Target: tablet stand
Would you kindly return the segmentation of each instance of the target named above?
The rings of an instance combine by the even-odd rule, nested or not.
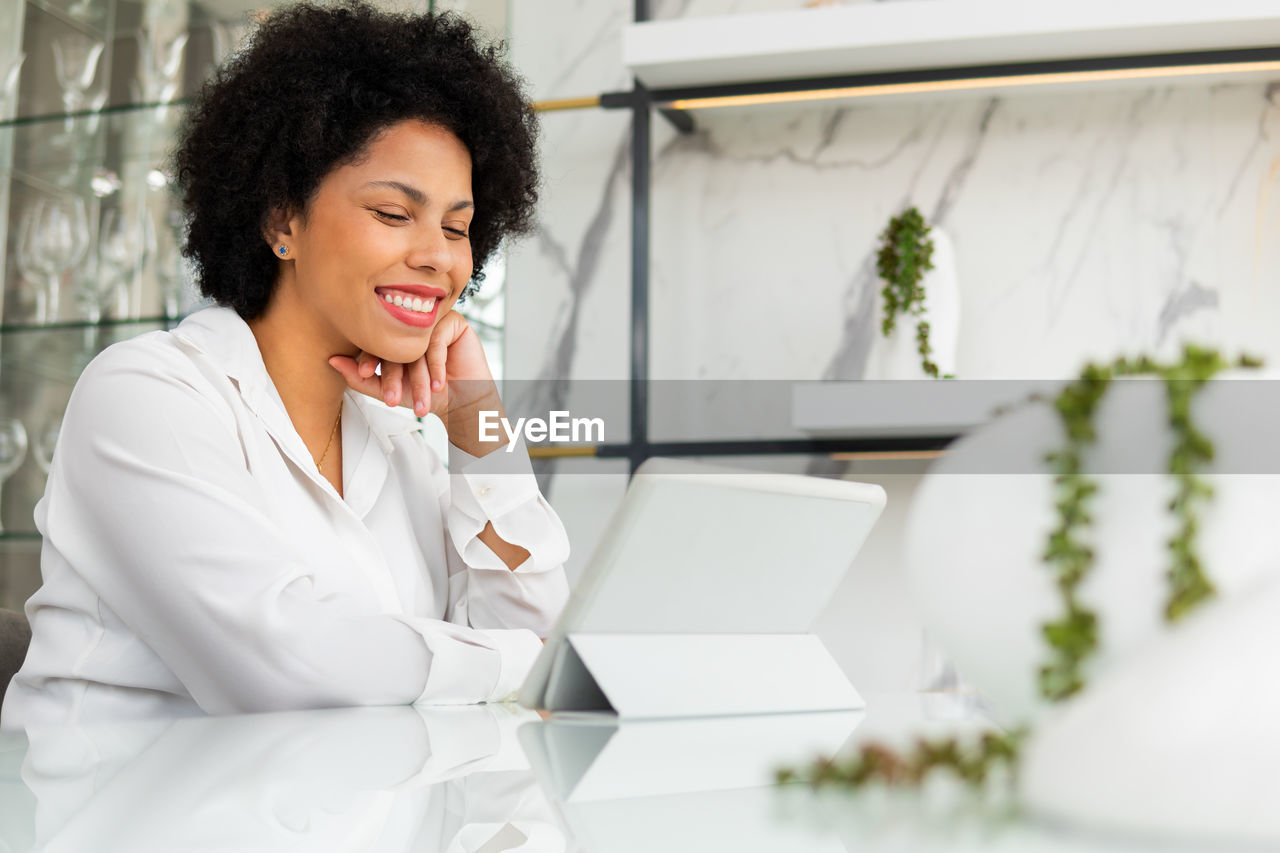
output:
[[[571,633],[560,646],[547,682],[544,707],[552,711],[612,711],[623,717],[673,717],[863,709],[864,702],[817,636],[810,634],[629,634]]]

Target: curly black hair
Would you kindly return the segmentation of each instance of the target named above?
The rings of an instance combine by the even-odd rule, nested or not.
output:
[[[202,88],[186,118],[172,167],[188,221],[184,252],[194,263],[201,293],[250,321],[267,307],[277,278],[278,262],[263,236],[271,211],[305,212],[322,179],[334,169],[356,161],[379,133],[402,121],[416,119],[441,126],[454,133],[470,152],[475,210],[470,233],[475,272],[463,296],[471,294],[483,278],[483,266],[505,236],[530,232],[537,195],[537,118],[524,93],[523,84],[507,64],[503,45],[486,43],[466,20],[451,14],[399,15],[380,11],[359,0],[322,8],[306,3],[284,7],[259,24],[247,45],[231,57]]]

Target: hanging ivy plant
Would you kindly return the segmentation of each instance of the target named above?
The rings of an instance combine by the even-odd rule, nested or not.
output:
[[[1214,587],[1205,574],[1196,546],[1199,527],[1198,507],[1213,497],[1212,489],[1196,472],[1213,458],[1213,443],[1190,421],[1192,396],[1215,374],[1231,366],[1249,368],[1261,366],[1258,359],[1243,356],[1232,365],[1215,351],[1187,345],[1179,362],[1164,366],[1145,356],[1133,360],[1121,359],[1108,366],[1087,365],[1080,379],[1063,390],[1054,402],[1068,440],[1066,448],[1045,457],[1054,468],[1058,522],[1051,534],[1043,557],[1056,574],[1063,605],[1063,617],[1042,627],[1052,655],[1039,672],[1040,693],[1052,702],[1072,695],[1083,687],[1082,665],[1097,649],[1097,615],[1082,604],[1076,593],[1093,565],[1094,555],[1082,538],[1091,520],[1088,503],[1098,491],[1097,484],[1081,473],[1081,455],[1096,438],[1092,415],[1113,377],[1153,375],[1163,378],[1168,402],[1168,424],[1175,438],[1167,468],[1175,483],[1175,496],[1168,506],[1177,523],[1177,532],[1168,542],[1167,594],[1164,609],[1166,621],[1174,622],[1214,595]]]
[[[1168,542],[1167,594],[1164,609],[1166,621],[1177,621],[1216,593],[1198,555],[1199,508],[1213,497],[1212,489],[1197,472],[1214,457],[1212,443],[1191,421],[1191,405],[1195,392],[1220,371],[1230,367],[1257,368],[1262,361],[1247,356],[1228,363],[1218,352],[1187,344],[1179,362],[1164,366],[1149,358],[1120,359],[1109,365],[1086,365],[1079,378],[1066,386],[1053,401],[1067,438],[1063,449],[1048,454],[1045,461],[1053,468],[1057,522],[1049,535],[1043,557],[1055,574],[1062,605],[1062,616],[1041,626],[1050,657],[1038,672],[1039,692],[1050,701],[1062,701],[1084,687],[1083,666],[1098,648],[1098,618],[1077,595],[1094,564],[1094,554],[1087,542],[1092,500],[1100,490],[1097,483],[1083,473],[1082,458],[1097,437],[1093,418],[1114,378],[1153,375],[1165,381],[1169,425],[1175,437],[1167,468],[1175,483],[1175,495],[1167,507],[1177,521],[1177,531]],[[1005,734],[988,733],[976,744],[967,745],[954,738],[920,743],[904,756],[877,744],[868,744],[847,760],[821,759],[805,769],[785,769],[778,772],[778,782],[803,780],[815,786],[840,785],[856,788],[872,782],[890,785],[916,785],[931,771],[946,768],[962,780],[981,785],[998,765],[1016,769],[1019,746],[1027,733],[1023,730]]]
[[[1040,667],[1038,678],[1040,693],[1053,702],[1077,692],[1082,686],[1081,665],[1097,648],[1097,617],[1077,598],[1077,590],[1093,565],[1094,553],[1084,540],[1084,533],[1091,522],[1090,504],[1098,490],[1097,484],[1082,474],[1082,456],[1097,438],[1092,419],[1112,379],[1112,370],[1090,364],[1085,366],[1080,378],[1063,389],[1053,403],[1064,428],[1067,443],[1061,450],[1048,454],[1045,460],[1055,471],[1055,507],[1058,520],[1049,537],[1042,559],[1057,573],[1057,585],[1062,601],[1062,617],[1041,627],[1050,651],[1050,661]]]
[[[877,273],[885,283],[882,292],[885,307],[881,325],[883,336],[888,337],[895,330],[899,315],[921,318],[925,310],[925,293],[922,283],[925,273],[935,267],[932,260],[934,244],[929,235],[932,229],[928,226],[919,210],[913,206],[891,220],[880,236],[881,242],[877,257]],[[926,374],[938,379],[940,373],[939,366],[930,359],[933,353],[929,338],[930,328],[928,321],[921,319],[916,324],[916,340],[922,368]],[[942,378],[955,378],[948,374]]]

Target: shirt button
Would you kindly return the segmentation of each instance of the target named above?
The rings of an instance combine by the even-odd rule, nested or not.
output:
[[[478,498],[483,499],[488,497],[492,492],[492,488],[489,486],[482,486],[476,490],[476,494]]]

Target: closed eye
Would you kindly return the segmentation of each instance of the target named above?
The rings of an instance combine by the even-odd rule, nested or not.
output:
[[[467,239],[470,235],[465,230],[456,228],[444,227],[443,230],[447,232],[455,235],[459,238]]]
[[[408,222],[409,218],[405,216],[390,213],[380,210],[372,209],[372,211],[375,215],[384,220],[400,223]]]

